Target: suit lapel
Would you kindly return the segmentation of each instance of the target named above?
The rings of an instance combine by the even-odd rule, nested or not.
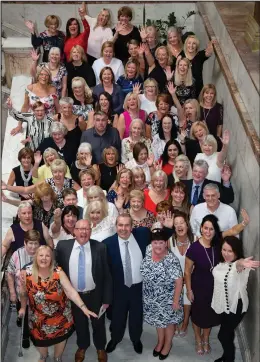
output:
[[[70,239],[72,240],[65,241],[67,246],[66,254],[64,255],[66,260],[64,260],[64,265],[67,269],[67,274],[66,271],[64,270],[67,275],[69,276],[70,275],[69,271],[70,273],[69,266],[70,258],[73,248],[75,241],[75,239]]]
[[[96,279],[96,268],[97,258],[96,245],[93,241],[93,240],[90,239],[89,241],[90,243],[91,254],[92,260],[92,275],[95,282]]]
[[[121,257],[121,255],[119,245],[119,241],[117,233],[116,236],[115,240],[114,251],[115,257],[118,261],[118,266],[122,273],[122,275],[124,275],[123,264]]]

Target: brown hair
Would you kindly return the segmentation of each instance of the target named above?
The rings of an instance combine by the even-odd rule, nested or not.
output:
[[[212,106],[214,106],[216,104],[217,100],[216,101],[217,95],[217,93],[216,88],[214,84],[207,84],[205,85],[204,85],[200,93],[199,98],[199,104],[203,107],[204,107],[204,103],[203,99],[204,93],[208,90],[213,90],[215,95],[212,101]]]
[[[37,205],[40,205],[41,203],[41,197],[50,195],[51,197],[52,202],[55,202],[57,199],[57,197],[54,191],[50,185],[48,183],[44,182],[42,183],[38,183],[35,185],[35,189],[34,200]]]
[[[33,111],[34,110],[39,107],[43,106],[44,108],[45,110],[45,108],[44,104],[40,101],[36,101],[31,107]]]
[[[192,230],[189,219],[189,215],[181,211],[176,210],[178,211],[174,212],[173,219],[177,218],[178,217],[182,217],[184,220],[186,224],[188,229],[187,231],[187,235],[190,243],[192,243],[194,240],[194,238]],[[176,230],[177,229],[173,228],[173,235],[172,237],[173,245],[175,245],[176,237],[177,237]]]
[[[24,235],[24,243],[27,244],[29,240],[30,241],[38,241],[40,245],[40,243],[41,237],[39,231],[35,230],[28,230],[30,231],[26,231]]]
[[[109,70],[111,72],[112,76],[112,83],[116,82],[115,81],[115,76],[113,71],[111,67],[105,66],[105,68],[104,66],[100,72],[100,77],[99,75],[100,81],[102,84],[102,79],[103,73],[107,70]]]
[[[159,102],[160,103],[162,101],[170,105],[171,103],[171,98],[169,94],[162,93],[157,96],[155,104],[158,109]]]
[[[144,149],[147,151],[147,156],[149,156],[149,152],[147,146],[146,147],[145,143],[142,142],[138,142],[134,145],[133,150],[133,157],[137,162],[138,158],[138,157],[141,151]]]
[[[130,18],[131,21],[133,16],[132,10],[131,8],[127,6],[125,6],[121,7],[118,11],[118,21],[120,18],[120,16],[126,16]]]
[[[173,208],[171,202],[168,200],[164,200],[160,202],[156,205],[156,211],[157,213],[170,211],[171,213],[173,210]]]
[[[81,178],[85,175],[87,175],[91,176],[94,181],[95,181],[96,177],[96,173],[94,169],[92,168],[94,167],[90,167],[90,168],[83,170],[82,169],[79,173],[79,178],[81,182]]]
[[[102,159],[105,164],[106,164],[106,156],[110,149],[111,150],[115,153],[115,163],[117,164],[119,157],[117,149],[113,146],[108,146],[110,147],[107,147],[103,150],[102,155]]]
[[[47,28],[51,25],[56,25],[58,28],[60,24],[60,22],[59,18],[55,15],[48,15],[45,19],[44,24]]]
[[[34,164],[34,155],[33,151],[29,148],[27,147],[25,147],[21,149],[18,154],[18,159],[20,163],[21,161],[21,159],[27,157],[28,155],[31,159],[32,164]]]
[[[179,189],[184,192],[185,196],[181,207],[183,211],[184,209],[185,211],[185,213],[189,214],[190,206],[191,206],[189,202],[187,186],[183,183],[179,181],[174,183],[170,190],[170,195],[169,200],[171,204],[173,203],[173,199],[171,194],[175,189]],[[174,205],[173,206],[174,208]]]
[[[111,41],[106,41],[102,44],[100,56],[103,57],[103,53],[104,49],[109,47],[112,48],[113,52],[113,57],[114,55],[114,43]]]

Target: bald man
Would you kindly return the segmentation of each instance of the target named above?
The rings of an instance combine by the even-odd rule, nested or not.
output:
[[[70,280],[72,285],[78,292],[84,303],[82,307],[86,306],[98,315],[102,305],[106,310],[112,300],[112,280],[108,264],[106,246],[98,241],[90,239],[91,233],[91,226],[87,220],[79,220],[76,224],[74,229],[75,239],[59,241],[56,248],[56,260],[58,264],[64,271]],[[85,353],[90,344],[90,336],[88,322],[88,318],[84,315],[83,311],[72,302],[72,310],[77,336],[77,341],[78,349],[75,355],[75,362],[83,362],[85,357]],[[107,362],[107,355],[105,351],[106,340],[105,323],[104,313],[99,319],[91,317],[93,333],[93,341],[96,348],[99,362]]]

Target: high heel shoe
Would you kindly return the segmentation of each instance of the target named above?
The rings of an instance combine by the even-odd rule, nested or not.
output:
[[[210,354],[211,352],[211,347],[209,342],[204,341],[203,343],[204,353],[206,354]]]
[[[160,355],[160,351],[156,351],[154,348],[153,353],[153,357],[158,357]]]
[[[165,360],[169,355],[172,348],[172,345],[167,355],[163,355],[162,353],[159,353],[159,359],[161,360]]]

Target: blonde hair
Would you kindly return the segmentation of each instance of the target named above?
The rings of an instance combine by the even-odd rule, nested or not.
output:
[[[72,53],[75,48],[81,55],[81,61],[87,62],[87,58],[84,50],[80,45],[75,45],[71,48],[69,58],[69,62],[70,62],[74,61],[72,59]]]
[[[208,136],[209,132],[208,128],[205,122],[203,121],[197,121],[193,123],[190,130],[190,139],[196,140],[195,133],[195,132],[198,127],[202,127],[206,132],[206,136],[207,134]]]
[[[113,52],[113,57],[114,55],[114,43],[111,41],[106,41],[102,44],[100,56],[103,57],[103,55],[104,49],[110,47],[108,48],[112,48]]]
[[[141,104],[139,97],[136,93],[131,92],[127,94],[124,101],[123,106],[124,110],[128,110],[127,103],[130,97],[133,97],[136,101],[137,99],[137,107],[139,112]]]
[[[151,184],[153,187],[153,184],[156,178],[161,177],[165,178],[164,179],[164,187],[166,190],[168,183],[168,179],[167,175],[164,171],[160,170],[156,170],[158,171],[155,171],[151,177]]]
[[[49,155],[55,155],[56,157],[56,159],[60,159],[60,157],[57,151],[54,149],[50,147],[46,149],[43,154],[43,159],[46,166],[50,166],[47,164],[47,160],[46,160]]]
[[[143,177],[144,184],[146,181],[146,176],[142,168],[137,166],[135,167],[131,170],[133,174],[133,176],[138,175],[142,175]]]
[[[99,26],[98,23],[98,19],[102,12],[106,11],[107,13],[108,11],[109,16],[107,22],[105,26],[102,27],[105,28],[111,28],[111,15],[110,10],[106,8],[102,8],[100,12],[99,12],[97,17],[97,21],[93,29],[95,30],[95,28]]]
[[[109,146],[105,148],[102,153],[102,159],[105,164],[106,164],[106,156],[110,149],[111,150],[115,153],[115,163],[117,163],[119,158],[118,152],[116,148],[113,146]]]
[[[38,82],[39,76],[42,71],[44,71],[48,73],[48,84],[51,85],[52,83],[52,76],[50,71],[45,62],[44,64],[37,66],[36,71],[36,78],[35,76],[36,82]]]
[[[118,172],[116,178],[115,182],[114,183],[111,187],[110,190],[114,190],[117,191],[120,185],[120,179],[123,173],[128,173],[130,177],[130,183],[129,187],[128,192],[132,191],[133,188],[134,190],[134,179],[133,174],[131,170],[126,168],[124,168]]]
[[[51,163],[50,168],[52,173],[56,171],[63,171],[64,173],[64,177],[67,171],[67,166],[64,160],[60,159],[57,159],[55,160]]]
[[[84,87],[85,100],[87,104],[91,104],[93,102],[92,93],[92,92],[86,82],[84,78],[80,77],[75,77],[72,79],[72,83],[71,87],[73,92],[73,88],[76,87],[80,86]]]
[[[43,250],[49,250],[51,255],[51,263],[49,267],[49,269],[50,273],[49,278],[52,279],[54,270],[54,264],[55,266],[54,259],[54,255],[53,251],[49,245],[41,245],[36,251],[35,255],[33,259],[32,270],[32,276],[35,283],[38,283],[39,271],[39,267],[37,261],[38,254]]]
[[[131,202],[131,199],[136,198],[140,199],[142,202],[143,204],[144,202],[144,195],[142,191],[138,190],[132,190],[130,193],[130,194],[129,198]]]
[[[217,152],[217,142],[214,136],[210,134],[208,134],[205,138],[202,143],[202,145],[208,145],[212,146],[213,150],[213,153]]]
[[[167,65],[171,65],[173,61],[172,57],[167,47],[165,46],[160,46],[156,49],[155,54],[156,60],[157,58],[158,52],[161,50],[165,50],[167,54],[168,58],[167,63]]]
[[[187,47],[187,43],[189,39],[194,39],[196,42],[196,51],[198,52],[200,44],[199,39],[194,35],[189,35],[186,39],[184,45],[183,50],[184,48],[184,52],[186,55]]]
[[[187,179],[192,179],[192,169],[190,161],[187,156],[182,154],[182,155],[177,156],[174,161],[174,165],[176,165],[177,162],[183,162],[187,170]],[[181,181],[177,176],[174,169],[173,173],[172,173],[174,180],[175,183]]]
[[[87,199],[91,197],[99,197],[101,202],[105,201],[106,206],[107,206],[107,202],[105,194],[103,190],[100,186],[94,185],[87,189],[86,194]]]
[[[207,90],[213,90],[215,95],[214,96],[213,100],[212,101],[212,107],[216,104],[217,100],[217,93],[216,88],[214,84],[208,84],[204,85],[200,93],[199,98],[199,102],[202,107],[204,107],[204,102],[203,98],[204,94]]]
[[[185,106],[188,104],[192,104],[192,105],[196,110],[196,121],[199,121],[200,119],[200,106],[198,101],[196,100],[198,99],[189,99],[184,102],[183,106],[184,112],[185,110]]]
[[[84,217],[86,219],[90,222],[91,222],[90,214],[91,212],[100,210],[101,214],[101,220],[108,216],[108,205],[101,201],[93,201],[89,203],[88,203]]]
[[[190,86],[193,84],[191,66],[191,62],[186,58],[179,58],[176,63],[176,67],[174,75],[175,85],[178,86],[184,83],[185,86]],[[178,68],[181,61],[183,61],[187,64],[188,68],[185,80],[181,80],[181,76],[180,76]]]
[[[136,68],[136,73],[135,78],[137,78],[140,74],[140,65],[139,61],[135,60],[137,59],[130,58],[125,65],[124,70],[124,77],[127,78],[127,69],[128,65],[133,64],[135,64]]]
[[[144,81],[143,85],[144,91],[144,95],[145,93],[145,89],[146,87],[151,85],[155,86],[156,90],[156,96],[157,96],[159,92],[158,88],[158,84],[156,80],[152,78],[148,78]]]
[[[130,124],[129,131],[129,135],[132,136],[132,128],[134,125],[134,124],[138,123],[141,127],[141,137],[145,137],[145,125],[143,121],[141,119],[137,118],[133,120],[132,121]]]
[[[48,15],[45,19],[44,24],[47,28],[51,25],[56,25],[57,27],[58,28],[60,24],[60,22],[59,18],[55,15]]]

